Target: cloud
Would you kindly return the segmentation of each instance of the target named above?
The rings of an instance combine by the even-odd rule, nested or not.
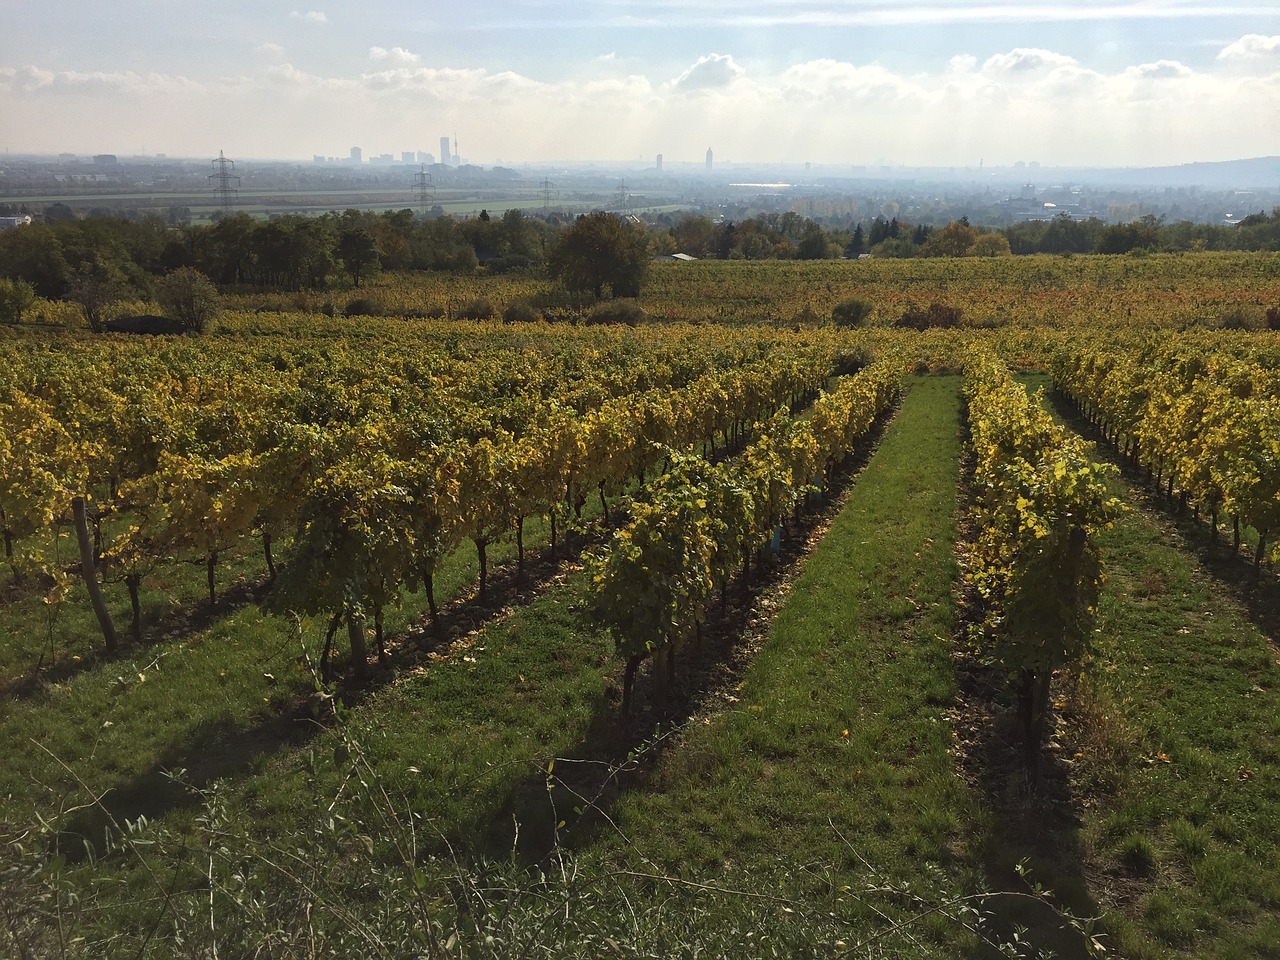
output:
[[[71,93],[90,98],[96,93],[154,94],[198,94],[207,89],[201,84],[184,76],[155,73],[142,74],[132,71],[50,71],[34,66],[27,66],[20,68],[0,68],[0,80],[3,86],[15,92],[32,93],[43,91],[54,93]]]
[[[379,46],[370,47],[369,54],[370,59],[377,61],[389,61],[395,63],[415,63],[420,60],[420,56],[401,47],[395,47],[389,50]]]
[[[293,156],[341,152],[358,142],[378,151],[423,148],[423,140],[456,130],[475,159],[621,159],[663,153],[668,162],[700,159],[710,144],[719,158],[861,164],[880,161],[933,165],[991,164],[1036,158],[1045,163],[1142,165],[1273,153],[1274,132],[1257,118],[1280,115],[1280,69],[1240,70],[1235,54],[1193,69],[1175,59],[1152,59],[1102,71],[1050,47],[1016,47],[978,58],[956,47],[921,68],[835,58],[803,60],[775,69],[741,65],[728,53],[706,54],[681,71],[648,74],[633,57],[599,57],[591,50],[553,78],[490,68],[463,59],[454,67],[427,67],[405,48],[370,47],[363,67],[336,71],[287,63],[275,44],[257,48],[273,55],[242,77],[207,77],[205,87],[186,77],[125,71],[59,72],[38,66],[0,65],[0,99],[15,130],[76,130],[105,142],[122,135],[170,150],[218,148],[212,138],[234,129],[239,154]],[[1241,38],[1242,47],[1265,52],[1269,38]],[[165,138],[144,124],[166,121]]]
[[[991,56],[983,65],[983,71],[987,73],[1008,74],[1025,74],[1048,71],[1061,68],[1078,66],[1078,62],[1073,58],[1047,50],[1032,48],[1017,48],[1009,52]]]
[[[1190,77],[1195,73],[1188,67],[1176,61],[1161,60],[1153,63],[1144,64],[1129,68],[1125,71],[1125,75],[1136,79],[1151,80],[1157,80],[1178,79]]]
[[[745,74],[745,70],[737,64],[730,55],[710,54],[702,57],[674,81],[673,85],[676,90],[682,92],[690,92],[723,89],[728,87]]]
[[[327,15],[323,12],[317,11],[309,11],[304,13],[294,9],[290,14],[291,19],[302,21],[318,25],[327,25],[328,21]]]
[[[1274,57],[1280,54],[1280,36],[1265,36],[1257,34],[1249,34],[1230,44],[1219,52],[1218,59],[1227,60],[1241,60]]]
[[[921,91],[916,85],[878,65],[857,66],[846,62],[827,59],[821,59],[791,66],[779,75],[776,85],[783,95],[794,99],[848,101],[887,101],[908,99],[919,95]]]
[[[285,54],[285,48],[279,44],[268,42],[255,47],[256,51],[274,59],[281,57]]]

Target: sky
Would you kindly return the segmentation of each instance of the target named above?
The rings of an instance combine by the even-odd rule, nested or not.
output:
[[[1280,0],[849,0],[823,3],[806,0],[591,0],[434,0],[47,0],[0,0],[0,141],[10,153],[55,152],[296,159],[347,155],[353,145],[369,155],[438,150],[440,136],[456,136],[462,160],[483,165],[581,161],[697,162],[712,148],[717,162],[978,167],[1028,162],[1067,166],[1150,166],[1280,155]]]

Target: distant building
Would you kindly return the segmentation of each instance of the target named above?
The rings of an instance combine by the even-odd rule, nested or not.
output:
[[[663,171],[663,156],[660,152],[656,157],[656,171],[660,173]]]
[[[22,226],[27,226],[32,223],[32,219],[30,215],[24,215],[22,216],[0,217],[0,230],[4,230],[11,229]]]
[[[709,146],[706,152],[705,165],[706,172],[710,173],[713,168],[713,154],[712,150]]]
[[[403,151],[401,155],[401,161],[405,163],[415,163],[416,155],[415,151]]]
[[[119,163],[116,155],[104,154],[102,155],[95,155],[93,158],[93,163],[98,166],[115,166]]]
[[[434,163],[434,158],[432,154],[424,151],[417,151],[417,162],[429,165]]]
[[[353,146],[350,150],[350,160],[352,163],[359,164],[363,162],[363,157],[361,148],[357,146]]]
[[[448,166],[451,162],[450,138],[447,136],[440,137],[440,164]]]

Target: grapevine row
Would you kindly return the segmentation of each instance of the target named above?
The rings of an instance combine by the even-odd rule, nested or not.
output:
[[[97,493],[120,517],[102,553],[128,586],[138,628],[138,588],[143,576],[159,564],[183,555],[205,558],[211,597],[217,557],[253,531],[262,534],[268,568],[274,573],[272,539],[293,537],[293,553],[275,596],[284,608],[330,615],[330,634],[346,618],[361,671],[362,618],[370,612],[380,633],[382,607],[397,602],[408,581],[425,581],[434,613],[432,578],[441,560],[467,539],[475,543],[481,562],[481,590],[485,585],[485,547],[513,530],[520,538],[524,516],[578,511],[589,492],[616,494],[626,480],[653,467],[655,443],[681,448],[732,437],[743,424],[818,386],[830,371],[830,354],[797,346],[776,356],[702,374],[679,388],[671,384],[603,399],[584,413],[556,399],[525,403],[524,429],[443,430],[384,383],[362,392],[351,377],[347,388],[317,405],[317,395],[290,375],[174,378],[140,409],[118,394],[70,379],[44,378],[31,394],[8,387],[0,398],[0,509],[8,547],[71,512],[79,518]],[[318,406],[328,412],[320,417],[302,415]],[[114,642],[112,629],[103,623],[108,646]]]
[[[802,496],[825,479],[830,468],[847,457],[856,441],[864,437],[897,396],[902,380],[901,360],[883,359],[822,394],[805,417],[793,419],[784,412],[773,416],[739,457],[716,465],[700,457],[670,452],[670,469],[649,482],[633,502],[631,522],[616,532],[607,552],[594,560],[592,573],[596,610],[627,662],[624,684],[624,713],[629,707],[637,667],[644,658],[666,649],[671,670],[673,651],[706,617],[706,606],[717,587],[723,589],[740,565],[747,576],[753,552],[772,535]]]
[[[1208,515],[1215,534],[1220,514],[1233,517],[1235,552],[1240,552],[1242,524],[1259,532],[1254,564],[1259,569],[1280,522],[1280,375],[1273,369],[1219,352],[1189,351],[1178,348],[1114,349],[1078,345],[1058,351],[1051,362],[1055,383],[1135,466],[1144,465],[1157,485],[1163,485],[1171,497],[1177,487],[1183,502]],[[1270,554],[1280,557],[1280,550],[1271,544]]]
[[[1010,673],[1017,684],[1028,766],[1034,772],[1047,717],[1051,676],[1056,667],[1081,665],[1091,653],[1094,609],[1104,570],[1094,535],[1118,514],[1119,504],[1107,491],[1107,468],[1090,459],[1087,443],[1058,426],[1043,408],[1039,395],[1031,398],[1003,363],[988,353],[975,352],[966,364],[965,393],[974,463],[972,512],[976,528],[967,576],[983,614],[977,630],[979,646]]]

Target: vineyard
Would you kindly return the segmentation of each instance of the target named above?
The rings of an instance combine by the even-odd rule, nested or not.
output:
[[[342,291],[237,296],[204,337],[129,337],[36,325],[0,328],[0,728],[0,956],[995,956],[1280,957],[1280,334],[1237,321],[1280,304],[1280,262],[1273,253],[654,265],[638,326],[596,325],[542,279],[379,276],[359,289],[380,316],[342,316]],[[479,301],[541,304],[551,323],[464,319]],[[869,325],[846,330],[829,322],[833,307],[853,296],[875,305]],[[902,330],[896,318],[937,303],[950,329]],[[33,312],[57,322],[66,305],[41,301]]]

